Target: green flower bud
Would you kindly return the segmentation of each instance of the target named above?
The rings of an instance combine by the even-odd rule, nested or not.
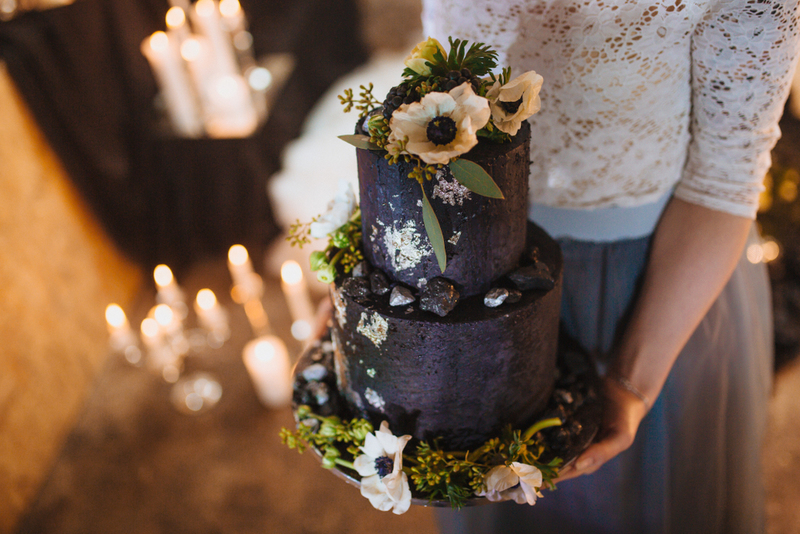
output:
[[[336,276],[336,271],[333,266],[329,264],[317,271],[317,278],[320,282],[325,283],[331,283],[335,280]]]
[[[324,267],[328,264],[326,255],[324,251],[314,251],[310,256],[310,267],[312,271],[317,271]]]
[[[350,240],[349,236],[345,233],[341,231],[338,231],[333,234],[332,239],[332,244],[336,247],[340,249],[346,248],[350,246]]]
[[[370,134],[376,137],[379,136],[375,134],[380,134],[384,124],[384,117],[379,113],[369,117],[367,121],[367,129]]]
[[[367,434],[373,432],[374,429],[370,422],[364,419],[362,419],[353,423],[351,433],[355,441],[362,442],[365,440]]]
[[[336,447],[330,446],[325,448],[324,453],[324,457],[326,458],[335,459],[340,457],[341,455],[339,451]]]
[[[333,458],[323,457],[322,459],[321,466],[326,469],[331,469],[336,467],[336,463],[335,458]]]
[[[319,432],[320,436],[327,437],[333,437],[337,436],[339,432],[339,428],[341,424],[337,417],[331,417],[324,420],[320,428]]]

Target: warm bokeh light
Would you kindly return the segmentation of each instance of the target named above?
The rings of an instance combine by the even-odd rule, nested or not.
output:
[[[200,56],[201,50],[201,45],[199,41],[194,37],[190,37],[185,40],[181,46],[181,55],[184,60],[189,61],[195,61]]]
[[[761,246],[763,253],[763,258],[765,262],[770,262],[775,260],[780,254],[780,246],[776,241],[772,240],[768,240]]]
[[[281,277],[283,281],[288,284],[293,285],[300,283],[303,279],[303,274],[302,269],[296,261],[292,260],[288,260],[283,263],[281,269]]]
[[[223,16],[228,17],[236,16],[241,10],[240,4],[238,0],[221,0],[219,4],[219,8],[220,12]]]
[[[171,324],[174,318],[174,314],[172,310],[168,305],[164,304],[160,304],[155,307],[154,314],[155,319],[158,324],[165,327]]]
[[[168,48],[169,44],[169,39],[166,33],[162,31],[157,31],[151,35],[149,42],[152,49],[158,51],[164,51]]]
[[[254,67],[248,74],[248,83],[254,90],[261,91],[265,90],[272,84],[272,75],[268,69],[261,67]]]
[[[746,254],[747,258],[751,263],[756,264],[762,262],[764,258],[764,252],[760,244],[751,244],[747,249]]]
[[[210,16],[213,14],[216,8],[215,4],[213,0],[198,0],[194,5],[195,11],[198,15],[203,17]]]
[[[173,281],[174,278],[171,269],[167,265],[161,264],[154,269],[154,279],[156,283],[159,287],[164,287],[170,285]]]
[[[142,321],[140,330],[145,337],[152,338],[158,335],[160,328],[158,324],[155,319],[151,318],[146,318]]]
[[[199,307],[204,310],[209,310],[214,307],[217,301],[215,294],[211,290],[206,288],[197,292],[196,301]]]
[[[239,266],[244,265],[247,261],[249,257],[248,253],[245,247],[241,245],[234,245],[229,248],[228,257],[229,261],[234,265]]]
[[[182,27],[185,23],[186,19],[184,10],[177,6],[173,6],[167,11],[166,16],[166,23],[169,28],[174,29]]]
[[[276,348],[273,344],[273,341],[270,339],[265,339],[260,341],[255,345],[254,350],[255,357],[260,361],[264,362],[268,362],[274,358],[276,353]]]
[[[216,91],[222,98],[229,99],[234,97],[238,91],[238,84],[236,78],[233,76],[225,76],[216,81],[215,87]]]
[[[793,202],[797,199],[798,195],[798,184],[788,179],[784,179],[778,188],[777,195],[785,202],[789,203]]]
[[[291,333],[294,338],[299,341],[303,341],[307,339],[311,336],[312,330],[311,324],[307,321],[303,320],[297,320],[292,323],[291,328]]]
[[[112,303],[108,305],[105,311],[105,316],[107,323],[113,327],[118,328],[123,326],[127,322],[126,316],[124,312],[120,306]]]

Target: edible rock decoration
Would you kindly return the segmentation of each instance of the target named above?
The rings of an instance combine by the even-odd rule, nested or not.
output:
[[[509,290],[502,288],[493,288],[485,295],[484,300],[484,304],[488,307],[497,307],[501,305],[509,296]]]
[[[390,284],[388,279],[386,275],[380,270],[376,270],[370,274],[369,278],[371,291],[377,295],[383,295],[390,291]]]
[[[402,306],[414,302],[415,298],[411,290],[401,285],[396,285],[392,290],[390,296],[390,302],[389,302],[391,306]]]
[[[555,281],[551,274],[549,269],[544,262],[538,261],[533,265],[524,266],[507,275],[520,290],[524,291],[536,289],[539,289],[548,291],[554,287]]]
[[[352,278],[361,278],[365,277],[369,274],[370,270],[369,262],[362,261],[355,265],[352,271]]]
[[[370,282],[363,278],[347,278],[342,284],[342,291],[353,299],[364,299],[370,295]]]
[[[429,311],[443,317],[455,308],[460,296],[460,294],[452,284],[445,279],[440,277],[436,277],[428,281],[430,282],[422,289],[420,296],[420,307],[422,310]]]
[[[510,289],[508,292],[508,296],[505,302],[512,304],[520,301],[522,297],[522,292],[518,290],[514,289]]]

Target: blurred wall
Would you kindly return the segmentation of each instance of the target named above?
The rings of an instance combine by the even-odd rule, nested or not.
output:
[[[76,417],[92,383],[106,357],[107,335],[103,310],[110,301],[129,304],[142,281],[142,273],[119,254],[85,205],[41,134],[12,83],[4,65],[0,62],[0,273],[0,455],[0,533],[11,533],[18,518],[35,496]]]

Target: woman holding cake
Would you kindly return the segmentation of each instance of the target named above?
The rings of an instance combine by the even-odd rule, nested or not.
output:
[[[499,64],[510,64],[516,73],[534,70],[544,77],[541,111],[532,118],[530,218],[560,240],[565,259],[562,325],[598,359],[604,381],[607,411],[602,438],[562,472],[558,489],[531,508],[508,503],[439,514],[444,532],[749,533],[764,531],[764,517],[760,462],[772,368],[772,337],[768,282],[763,264],[753,265],[742,257],[747,242],[757,239],[753,222],[798,51],[798,2],[771,0],[617,0],[613,1],[487,0],[424,0],[425,33],[444,42],[448,36],[487,43],[500,52]]]

